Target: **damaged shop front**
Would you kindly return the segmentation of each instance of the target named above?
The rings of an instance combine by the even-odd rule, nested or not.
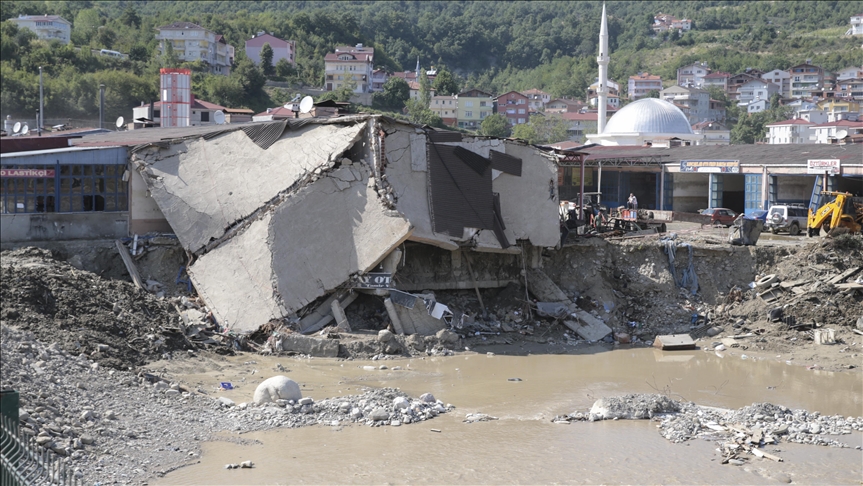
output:
[[[150,194],[189,255],[188,275],[222,327],[249,333],[268,323],[280,322],[306,334],[328,326],[351,330],[343,310],[363,294],[375,296],[386,306],[386,314],[395,333],[432,335],[454,324],[462,315],[434,298],[434,290],[477,289],[502,287],[525,279],[525,269],[539,267],[541,249],[559,244],[557,169],[553,158],[529,145],[513,141],[470,136],[415,126],[381,116],[360,115],[328,119],[298,119],[247,125],[185,138],[140,144],[130,149],[132,166],[142,175]]]

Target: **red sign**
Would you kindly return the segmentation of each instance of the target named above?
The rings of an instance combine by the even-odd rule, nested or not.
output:
[[[55,177],[55,169],[0,169],[0,177],[5,178],[51,178]]]

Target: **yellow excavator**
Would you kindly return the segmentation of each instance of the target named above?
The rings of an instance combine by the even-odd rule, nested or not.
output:
[[[810,208],[808,215],[808,236],[817,236],[822,228],[826,233],[833,228],[842,227],[848,228],[851,233],[859,233],[863,227],[863,198],[855,197],[850,193],[844,192],[822,191],[820,195],[834,198],[814,211]]]

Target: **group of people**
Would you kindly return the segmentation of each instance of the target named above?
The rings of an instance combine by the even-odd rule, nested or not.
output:
[[[631,193],[627,201],[627,209],[633,209],[637,210],[638,208],[638,202],[636,196],[632,193]]]

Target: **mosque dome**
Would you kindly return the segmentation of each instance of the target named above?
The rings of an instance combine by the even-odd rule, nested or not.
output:
[[[694,134],[686,116],[678,107],[667,101],[654,98],[642,98],[625,106],[612,116],[605,127],[603,134],[628,133]]]

